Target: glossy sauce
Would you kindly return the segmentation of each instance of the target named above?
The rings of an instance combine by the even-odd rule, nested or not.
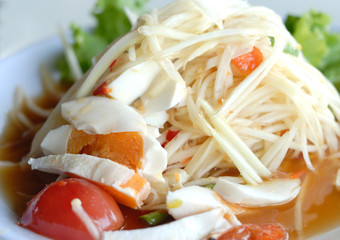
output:
[[[303,216],[305,226],[304,231],[305,237],[314,235],[332,229],[340,224],[340,192],[334,189],[333,183],[337,166],[325,164],[317,174],[310,172],[303,177],[308,181],[304,204],[308,206],[304,211]],[[16,166],[0,167],[0,179],[1,187],[9,202],[13,210],[19,218],[24,210],[27,202],[48,183],[55,180],[55,175],[43,173],[38,171],[31,171],[29,167],[21,167],[17,165]],[[2,135],[0,151],[0,160],[5,160],[17,163],[29,152],[30,144],[33,138],[35,131],[30,131],[24,128],[19,128],[13,123],[9,121]],[[290,232],[290,239],[296,239],[296,232],[294,228],[294,205],[296,200],[278,207],[274,207],[257,209],[250,209],[238,216],[242,223],[280,223]],[[122,211],[126,221],[123,229],[131,229],[148,227],[137,219],[146,212],[138,211],[121,206]],[[295,160],[287,163],[281,169],[287,172],[295,172],[303,165],[303,161]],[[30,119],[36,123],[42,123],[44,120],[25,110]],[[49,101],[47,97],[41,99],[45,106],[52,106],[57,103]],[[318,191],[313,191],[314,186],[321,182]]]
[[[36,171],[31,171],[30,168],[26,163],[21,165],[16,165],[5,167],[0,167],[0,182],[2,191],[5,195],[15,214],[20,217],[26,206],[26,202],[28,201],[36,194],[47,184],[55,180],[56,176],[54,175]],[[27,109],[28,108],[23,107],[22,111],[31,121],[37,125],[35,129],[29,129],[26,127],[19,125],[12,121],[7,122],[1,134],[0,143],[0,161],[6,161],[15,163],[19,163],[23,159],[25,155],[29,153],[31,142],[35,133],[42,124],[45,119],[38,116]],[[40,106],[47,108],[51,108],[55,106],[57,102],[46,96],[43,96],[37,100]]]
[[[337,161],[325,161],[319,163],[316,172],[308,171],[301,177],[303,181],[300,195],[304,190],[303,204],[302,204],[303,234],[303,238],[314,236],[330,230],[340,225],[340,192],[336,190],[333,183],[335,179],[336,171],[339,167]],[[298,200],[299,196],[291,202],[281,206],[260,208],[261,209],[251,209],[237,217],[243,223],[259,223],[263,224],[268,223],[279,223],[283,225],[289,233],[291,239],[297,239],[297,232],[295,228],[295,205]],[[304,164],[303,159],[294,159],[286,161],[281,169],[286,171],[288,174],[298,171]]]

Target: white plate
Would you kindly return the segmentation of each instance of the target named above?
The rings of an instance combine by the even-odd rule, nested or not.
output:
[[[62,53],[62,43],[58,37],[53,37],[37,43],[4,60],[0,60],[0,94],[1,98],[0,105],[0,130],[2,130],[6,119],[5,116],[8,111],[12,108],[13,98],[15,88],[20,86],[31,96],[36,96],[42,89],[42,88],[39,76],[39,67],[41,63],[51,66],[56,59],[56,57]]]
[[[42,41],[35,44],[6,59],[0,61],[0,94],[1,98],[0,105],[0,131],[3,127],[6,119],[6,114],[11,108],[14,91],[17,86],[21,86],[30,96],[35,96],[41,91],[41,87],[39,75],[39,65],[43,63],[51,67],[56,58],[62,51],[62,44],[58,37],[54,37]],[[4,199],[2,194],[0,194],[0,240],[24,240],[35,239],[40,240],[47,239],[25,229],[20,227],[15,224],[17,220],[13,212]],[[340,231],[340,227],[327,233],[313,238],[314,240],[325,239],[339,239]],[[266,1],[249,1],[253,3],[265,2]]]
[[[3,129],[7,113],[12,107],[13,97],[15,88],[19,86],[23,88],[30,96],[36,96],[42,89],[39,76],[39,65],[43,63],[51,67],[57,56],[62,53],[62,45],[60,39],[57,37],[53,37],[40,42],[4,60],[0,61],[0,94],[1,98],[0,105],[0,129]],[[16,225],[17,220],[15,215],[4,198],[3,194],[0,194],[0,240],[26,240],[30,239],[41,240],[48,238],[43,237]],[[0,193],[3,191],[0,188]]]

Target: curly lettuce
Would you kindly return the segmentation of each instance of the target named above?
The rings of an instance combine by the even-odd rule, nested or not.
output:
[[[307,60],[321,71],[337,88],[340,92],[340,34],[338,33],[331,32],[331,18],[326,14],[312,10],[300,16],[295,16],[289,15],[285,22],[287,28],[295,38],[302,46],[302,51]]]
[[[139,15],[145,11],[145,7],[148,0],[98,0],[93,9],[91,14],[95,17],[97,24],[91,31],[87,31],[75,24],[71,24],[71,29],[73,38],[73,42],[72,46],[81,68],[84,73],[92,66],[92,58],[104,50],[106,46],[116,39],[129,31],[132,27],[128,17],[126,16],[125,8],[127,8],[131,11]],[[61,73],[61,80],[67,82],[74,82],[70,69],[64,56],[58,61],[57,65]]]

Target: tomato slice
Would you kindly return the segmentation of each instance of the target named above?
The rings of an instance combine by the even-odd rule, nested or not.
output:
[[[253,50],[249,53],[242,55],[231,60],[233,61],[230,62],[236,66],[239,71],[240,74],[243,75],[247,76],[263,62],[263,55],[261,51],[258,48],[254,47],[253,46]]]
[[[276,224],[269,224],[261,225],[249,224],[246,224],[238,226],[232,228],[226,232],[221,235],[218,239],[219,240],[287,240],[288,238],[288,234],[284,228],[280,225]]]
[[[30,201],[19,223],[19,225],[30,229],[38,233],[55,239],[66,240],[70,239],[77,240],[95,239],[99,237],[104,230],[116,230],[121,228],[124,222],[123,216],[115,200],[106,192],[97,186],[83,179],[71,178],[52,183],[47,186]]]

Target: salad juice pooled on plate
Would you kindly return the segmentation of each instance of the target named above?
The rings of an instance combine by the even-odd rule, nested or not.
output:
[[[333,85],[316,69],[306,61],[299,50],[300,46],[285,28],[279,16],[267,8],[250,6],[247,2],[236,0],[230,1],[178,0],[161,9],[155,9],[139,18],[135,28],[108,47],[85,76],[71,87],[35,135],[29,152],[16,168],[31,168],[43,183],[45,176],[35,170],[58,175],[57,181],[46,187],[29,202],[19,224],[44,235],[63,239],[66,228],[70,238],[109,239],[169,239],[223,239],[267,236],[271,239],[287,239],[289,233],[292,238],[312,233],[315,224],[321,227],[322,221],[332,219],[335,225],[339,207],[325,203],[339,201],[337,172],[339,165],[340,97]],[[59,206],[76,220],[70,224],[57,214],[48,215],[51,200],[55,203],[56,191],[49,190],[59,187],[67,193],[74,186],[83,186],[78,195],[58,201]],[[114,207],[116,201],[122,210],[114,210],[109,219],[103,214],[92,212],[98,207],[91,195],[82,193],[96,191],[112,199]],[[142,220],[137,229],[119,228],[137,218]],[[18,107],[13,113],[16,120],[25,124],[27,119]],[[43,109],[27,106],[38,115]],[[125,224],[118,220],[129,212],[135,212],[124,219]],[[287,45],[295,52],[287,51]]]

